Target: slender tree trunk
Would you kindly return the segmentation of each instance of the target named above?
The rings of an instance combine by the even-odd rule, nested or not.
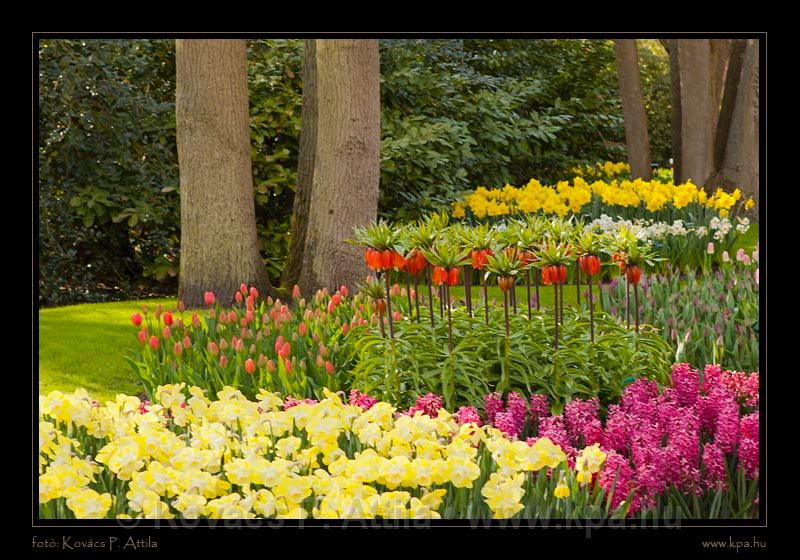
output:
[[[289,287],[298,283],[303,265],[304,252],[313,183],[313,175],[315,162],[318,112],[317,108],[316,73],[316,39],[306,39],[304,43],[304,57],[302,71],[303,86],[302,99],[298,175],[294,198],[288,257],[282,280],[283,285]]]
[[[686,181],[690,179],[697,185],[704,185],[713,171],[714,112],[713,77],[710,41],[706,39],[680,39],[678,43],[680,64],[681,106],[681,138],[682,150],[681,163],[682,169],[681,180]]]
[[[670,61],[671,95],[671,134],[672,144],[673,174],[675,181],[679,181],[682,175],[681,154],[682,150],[681,141],[681,126],[682,118],[681,103],[680,70],[677,40],[673,39],[664,42],[668,52]]]
[[[728,142],[734,109],[742,73],[743,61],[747,43],[746,39],[737,39],[732,41],[729,51],[729,59],[721,101],[721,106],[715,136],[714,163],[717,170],[721,169],[724,159],[726,146]]]
[[[758,218],[759,187],[759,40],[751,39],[747,41],[740,82],[737,92],[726,149],[719,175],[721,183],[731,186],[740,186],[747,195],[753,196],[757,204],[753,212],[753,220]]]
[[[318,121],[311,200],[303,263],[299,284],[308,293],[320,288],[344,285],[353,286],[367,274],[361,249],[346,243],[352,236],[353,227],[367,224],[376,218],[379,178],[380,122],[380,86],[378,40],[317,40],[315,50]]]
[[[637,49],[635,39],[620,39],[614,41],[615,52],[617,61],[619,84],[623,110],[627,150],[632,177],[639,177],[649,180],[651,176],[651,163],[646,113],[639,69]]]
[[[204,292],[212,290],[223,305],[231,304],[241,283],[256,286],[263,294],[269,290],[269,283],[259,249],[256,229],[251,160],[246,45],[244,40],[188,40],[176,40],[176,125],[181,194],[181,249],[179,297],[189,308],[202,306]]]

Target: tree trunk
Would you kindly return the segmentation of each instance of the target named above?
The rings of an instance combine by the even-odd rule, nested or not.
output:
[[[732,42],[729,54],[729,59],[721,103],[720,113],[717,123],[717,127],[715,135],[715,144],[714,157],[715,169],[720,170],[723,164],[726,146],[728,141],[737,94],[741,80],[743,62],[747,41],[743,39],[737,39]]]
[[[713,129],[715,132],[715,139],[718,124],[718,120],[724,89],[726,76],[730,55],[731,39],[712,39],[710,41],[712,72],[713,76],[712,82],[713,118]]]
[[[334,287],[342,284],[353,286],[367,275],[362,249],[349,244],[353,227],[367,224],[376,218],[379,180],[380,124],[380,75],[378,41],[362,40],[318,40],[316,45],[318,121],[312,192],[303,263],[299,285],[308,292],[324,287]]]
[[[222,304],[232,303],[240,283],[256,286],[263,294],[270,288],[259,249],[256,228],[251,162],[246,45],[244,40],[180,40],[176,41],[176,123],[181,195],[181,247],[179,296],[189,308],[202,306],[204,291],[213,291]]]
[[[690,179],[697,185],[703,186],[713,171],[714,112],[713,77],[710,40],[706,39],[679,39],[678,43],[681,103],[681,180],[686,181]]]
[[[620,39],[614,41],[615,52],[617,61],[620,93],[622,101],[627,149],[632,177],[649,180],[651,176],[651,165],[646,113],[644,103],[639,67],[637,49],[635,39]]]
[[[304,43],[304,58],[302,71],[303,87],[302,99],[298,175],[295,191],[288,257],[282,280],[284,286],[290,287],[298,283],[303,265],[305,243],[312,191],[316,146],[318,112],[317,107],[316,74],[316,39],[306,39]]]
[[[740,82],[736,95],[729,133],[722,166],[719,172],[720,181],[727,187],[739,186],[747,194],[753,197],[757,204],[753,214],[757,218],[759,193],[759,40],[749,39],[745,51]]]
[[[671,127],[673,170],[674,181],[678,182],[682,176],[681,153],[681,124],[682,120],[680,82],[680,67],[679,62],[677,40],[672,39],[664,41],[670,60],[671,94]]]

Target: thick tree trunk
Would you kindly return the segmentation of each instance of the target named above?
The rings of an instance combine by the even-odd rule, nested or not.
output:
[[[627,149],[632,177],[639,177],[649,180],[651,176],[651,165],[647,121],[640,75],[636,43],[634,39],[613,40],[617,62],[620,92],[622,101]]]
[[[672,145],[673,175],[676,182],[679,181],[682,175],[681,154],[682,149],[681,142],[681,125],[682,121],[681,102],[680,73],[680,68],[678,52],[678,40],[672,39],[663,41],[666,49],[669,55],[670,63],[671,91],[671,131]]]
[[[202,306],[204,292],[213,290],[221,304],[233,303],[235,292],[242,282],[256,286],[263,294],[268,288],[268,282],[257,239],[251,164],[246,45],[244,40],[176,40],[176,117],[181,196],[181,247],[179,296],[189,308]]]
[[[716,134],[718,122],[719,113],[723,96],[726,76],[730,55],[731,39],[710,39],[712,72],[713,76],[712,87],[712,96],[714,109],[712,113],[713,119],[713,128]]]
[[[729,54],[729,62],[721,102],[720,114],[715,135],[715,144],[714,157],[715,169],[720,170],[722,166],[731,126],[734,108],[741,79],[744,56],[747,43],[747,39],[737,39],[732,42]]]
[[[289,252],[282,280],[284,286],[290,287],[298,283],[303,265],[304,251],[312,191],[316,148],[317,126],[316,53],[316,39],[306,39],[304,43],[304,58],[302,72],[303,84],[298,176],[294,199]]]
[[[759,40],[751,39],[747,41],[739,86],[737,90],[728,139],[722,166],[719,172],[719,176],[722,186],[739,187],[747,194],[754,197],[757,204],[759,199]],[[758,204],[753,214],[757,216]]]
[[[318,113],[318,121],[312,192],[303,263],[299,284],[307,292],[324,287],[334,287],[342,284],[353,286],[367,275],[362,249],[347,243],[353,236],[352,227],[367,224],[376,218],[379,180],[380,124],[380,77],[378,41],[362,40],[318,40],[316,46]]]
[[[706,181],[713,171],[714,112],[713,77],[710,40],[706,39],[679,39],[678,43],[681,101],[681,181],[691,180],[698,185],[704,185]]]

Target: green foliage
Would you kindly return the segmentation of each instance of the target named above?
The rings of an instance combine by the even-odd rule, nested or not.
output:
[[[449,206],[467,188],[501,181],[519,184],[532,176],[556,177],[578,163],[620,157],[624,135],[617,89],[615,62],[611,40],[388,40],[382,42],[382,129],[381,212],[402,219],[414,218],[427,210]]]
[[[661,383],[665,383],[672,357],[669,345],[650,330],[637,335],[602,315],[595,316],[596,343],[592,345],[589,338],[588,312],[573,313],[569,311],[560,329],[561,334],[559,350],[553,350],[553,320],[545,313],[535,312],[531,321],[522,313],[510,316],[511,336],[506,340],[502,310],[496,307],[491,310],[489,325],[485,324],[482,316],[470,319],[461,307],[452,312],[454,351],[448,352],[446,322],[440,320],[433,329],[427,322],[395,322],[395,339],[384,339],[373,327],[361,326],[351,330],[355,363],[352,373],[352,387],[403,407],[412,405],[417,396],[432,392],[445,396],[445,407],[453,411],[461,405],[480,405],[485,394],[495,391],[520,390],[526,394],[545,393],[559,406],[572,399],[599,396],[603,403],[612,402],[620,396],[625,385],[640,376],[651,376]]]
[[[669,63],[669,56],[659,40],[651,39],[637,40],[640,73],[647,117],[648,133],[650,148],[651,160],[662,167],[669,168],[669,160],[672,156],[671,119],[671,83]]]

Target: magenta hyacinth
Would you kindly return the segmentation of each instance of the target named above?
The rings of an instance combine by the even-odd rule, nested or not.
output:
[[[481,421],[479,412],[475,407],[469,406],[461,406],[455,415],[457,423],[461,425],[469,423],[473,423],[479,426],[481,425]]]
[[[495,417],[497,413],[503,411],[503,402],[501,394],[496,392],[488,394],[484,397],[484,411],[487,418],[487,423],[494,424]]]
[[[373,405],[377,403],[377,399],[370,396],[365,393],[360,393],[358,390],[352,389],[349,396],[349,404],[352,406],[359,406],[365,411],[369,410]]]
[[[702,460],[705,471],[705,484],[708,489],[727,489],[725,459],[725,455],[716,443],[706,443],[703,447],[703,455]]]

